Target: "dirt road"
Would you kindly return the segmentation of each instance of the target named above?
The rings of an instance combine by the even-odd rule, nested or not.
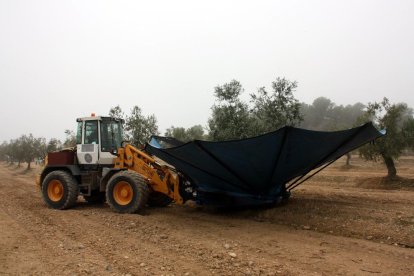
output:
[[[350,169],[343,169],[340,162],[294,192],[288,205],[265,210],[252,210],[220,212],[172,205],[166,208],[147,208],[143,214],[115,214],[105,205],[88,205],[80,199],[76,208],[64,211],[50,210],[42,203],[39,192],[34,183],[35,170],[29,171],[0,163],[0,274],[69,275],[235,275],[414,275],[414,189],[397,187],[382,189],[371,187],[377,176],[385,173],[378,166],[355,161],[356,165]],[[398,167],[405,177],[414,178],[414,162],[410,160]]]

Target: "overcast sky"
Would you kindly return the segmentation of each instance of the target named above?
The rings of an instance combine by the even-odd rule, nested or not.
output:
[[[299,85],[295,95],[300,101],[311,103],[316,97],[324,96],[339,104],[367,103],[380,100],[385,96],[393,102],[404,102],[414,108],[414,1],[274,1],[54,1],[32,1],[0,0],[0,104],[1,124],[0,141],[6,140],[30,133],[36,136],[64,138],[64,129],[75,129],[75,119],[94,113],[105,116],[110,108],[119,104],[128,114],[133,105],[141,107],[144,114],[156,114],[161,132],[171,125],[189,127],[196,124],[206,125],[214,101],[213,94],[214,86],[237,79],[245,86],[247,96],[262,86],[268,86],[278,76],[298,81]]]

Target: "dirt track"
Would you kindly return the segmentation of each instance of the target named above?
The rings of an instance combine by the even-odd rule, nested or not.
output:
[[[106,275],[250,275],[414,275],[414,189],[380,185],[378,177],[385,173],[380,165],[354,160],[354,167],[344,169],[340,161],[295,191],[288,205],[265,210],[252,210],[220,212],[187,207],[173,206],[166,208],[147,208],[143,214],[125,215],[115,214],[105,205],[88,205],[80,199],[76,208],[64,211],[50,210],[42,203],[38,189],[34,185],[34,170],[28,172],[0,163],[0,274],[38,274],[71,275],[83,274]],[[399,163],[399,169],[402,175],[411,179],[405,184],[413,186],[414,170],[414,159],[408,159]]]

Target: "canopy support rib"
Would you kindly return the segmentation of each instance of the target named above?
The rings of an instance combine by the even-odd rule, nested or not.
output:
[[[286,188],[289,192],[290,191],[298,186],[312,177],[330,165],[338,159],[336,159],[331,161],[330,162],[323,166],[315,172],[312,174],[306,177],[306,178],[299,182],[298,181],[303,178],[303,177],[307,175],[307,173],[303,175],[296,180],[292,183],[287,186]]]
[[[297,182],[305,176],[311,171],[317,167],[317,165],[312,167],[304,174],[287,187],[287,190],[290,191],[294,188],[301,184],[331,164],[341,157],[342,155],[338,157],[329,162],[314,173],[307,177],[302,181],[298,183]],[[329,159],[327,158],[336,152],[336,151],[345,145],[361,132],[362,129],[367,128],[365,124],[363,127],[359,129],[347,139],[338,145],[333,151],[328,154],[316,164],[320,164],[324,162],[324,160]],[[347,153],[346,151],[344,154]]]
[[[245,185],[244,189],[248,190],[250,190],[246,188],[249,187],[248,183],[242,179],[243,178],[239,175],[232,169],[217,157],[214,155],[202,145],[201,145],[200,141],[196,140],[194,142],[196,146],[200,148],[202,150],[223,167],[235,177],[242,183]],[[239,184],[238,186],[240,187]]]

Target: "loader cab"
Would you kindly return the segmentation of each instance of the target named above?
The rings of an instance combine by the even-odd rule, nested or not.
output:
[[[123,127],[122,129],[123,120],[110,117],[94,116],[93,113],[91,117],[80,118],[76,119],[78,123],[76,141],[77,139],[77,158],[80,165],[94,166],[105,165],[113,165],[118,149],[121,146],[123,134]]]

